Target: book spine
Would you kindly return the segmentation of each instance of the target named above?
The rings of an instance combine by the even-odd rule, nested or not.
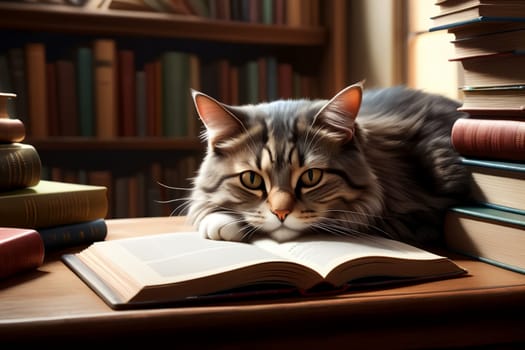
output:
[[[4,191],[33,186],[39,183],[41,172],[41,160],[35,148],[30,145],[24,145],[24,147],[11,147],[4,149],[0,145],[0,191]]]
[[[55,62],[51,62],[46,64],[46,71],[47,103],[48,113],[47,111],[48,119],[48,136],[60,136],[61,131],[60,128],[58,105],[59,101],[58,97],[57,80],[57,66]]]
[[[25,137],[25,128],[24,124],[21,120],[17,119],[7,118],[0,118],[0,142],[10,143],[23,141]]]
[[[94,76],[95,107],[96,123],[96,135],[100,138],[112,138],[117,136],[117,117],[118,113],[117,100],[117,61],[116,44],[114,40],[110,39],[96,39],[93,44]]]
[[[58,60],[56,63],[57,91],[57,96],[58,118],[60,126],[60,136],[78,136],[79,134],[78,127],[76,81],[76,75],[74,63],[68,60]]]
[[[44,138],[48,136],[47,111],[46,66],[46,52],[45,45],[41,43],[28,43],[26,46],[26,59],[28,96],[29,128],[29,134],[35,138]]]
[[[107,234],[107,226],[104,219],[98,219],[94,220],[67,225],[62,225],[40,229],[37,230],[41,237],[46,251],[50,251],[58,249],[93,243],[97,241],[101,241],[105,239]]]
[[[25,52],[23,48],[13,48],[8,50],[8,66],[10,70],[12,85],[13,83],[13,91],[18,95],[15,102],[17,115],[16,116],[28,127],[29,125],[28,109],[27,107],[28,103],[25,61]]]
[[[76,64],[77,72],[76,84],[77,82],[78,108],[79,132],[81,136],[95,136],[94,108],[93,81],[93,53],[91,48],[87,47],[82,47],[77,50]]]
[[[43,264],[44,256],[44,248],[42,240],[37,231],[31,229],[7,228],[0,228],[0,229],[0,279],[8,277],[20,272],[36,268]]]
[[[162,103],[163,135],[168,137],[173,136],[187,136],[188,132],[188,106],[187,99],[189,95],[189,57],[186,53],[180,52],[166,52],[162,58]]]
[[[106,198],[106,190],[91,191],[67,192],[30,196],[26,195],[20,196],[10,196],[8,192],[0,198],[0,211],[2,214],[2,225],[9,227],[16,227],[41,228],[105,218],[108,208],[108,202]]]
[[[458,153],[467,156],[512,160],[525,160],[525,122],[512,120],[503,120],[477,119],[463,118],[456,121],[453,126],[451,134],[451,143]]]
[[[135,55],[133,51],[129,50],[118,50],[118,68],[119,72],[118,77],[119,86],[118,90],[119,94],[118,98],[119,106],[119,136],[137,136],[136,115],[136,107],[135,103],[136,99],[135,87],[136,83],[135,78]]]

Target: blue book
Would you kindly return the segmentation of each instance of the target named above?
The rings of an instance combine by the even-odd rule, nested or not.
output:
[[[482,206],[458,206],[450,209],[445,216],[444,234],[446,243],[449,249],[458,253],[504,268],[525,274],[525,214],[521,214]]]
[[[107,234],[107,226],[105,220],[101,218],[89,221],[43,228],[37,229],[38,232],[42,238],[46,252],[49,251],[81,245],[86,245],[97,241],[101,241],[105,239]]]
[[[498,209],[525,214],[525,163],[521,162],[509,162],[490,160],[469,158],[463,157],[462,162],[469,170],[472,176],[472,199],[477,202],[486,206]]]

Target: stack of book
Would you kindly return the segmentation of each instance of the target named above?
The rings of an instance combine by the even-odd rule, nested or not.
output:
[[[469,117],[457,121],[453,127],[451,137],[453,146],[463,157],[463,163],[471,170],[472,178],[473,206],[451,208],[446,218],[445,235],[451,249],[525,274],[525,183],[525,1],[457,0],[440,0],[436,2],[440,12],[432,18],[434,25],[429,31],[446,30],[455,35],[453,42],[455,55],[449,59],[461,62],[464,84],[461,88],[463,95],[463,104],[459,109],[468,113]]]
[[[43,263],[45,253],[61,248],[91,243],[105,238],[107,230],[104,218],[107,212],[106,188],[101,186],[90,186],[71,183],[41,180],[42,164],[37,150],[31,145],[23,142],[25,138],[25,124],[19,119],[10,117],[7,108],[8,101],[17,97],[13,93],[0,93],[0,279],[39,266]]]

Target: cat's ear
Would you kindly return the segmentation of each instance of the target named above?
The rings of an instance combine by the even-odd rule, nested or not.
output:
[[[192,89],[192,95],[197,112],[200,118],[204,124],[207,130],[207,139],[211,146],[214,146],[218,143],[237,134],[242,131],[242,124],[236,116],[223,106],[224,105],[208,95]]]
[[[315,118],[315,124],[329,129],[332,133],[334,139],[343,142],[347,142],[351,140],[354,134],[355,126],[355,121],[361,105],[364,81],[360,82],[347,87],[338,93],[322,107]]]

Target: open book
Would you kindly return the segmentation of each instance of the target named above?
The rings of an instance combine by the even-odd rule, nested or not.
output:
[[[448,259],[400,242],[378,237],[366,236],[341,237],[324,235],[302,237],[294,241],[280,243],[263,237],[248,243],[208,240],[193,232],[169,233],[97,242],[78,253],[63,255],[62,259],[76,274],[113,308],[120,309],[148,305],[157,305],[216,295],[248,287],[254,290],[278,286],[308,293],[321,285],[338,291],[362,281],[378,281],[434,279],[460,275],[467,271]]]

